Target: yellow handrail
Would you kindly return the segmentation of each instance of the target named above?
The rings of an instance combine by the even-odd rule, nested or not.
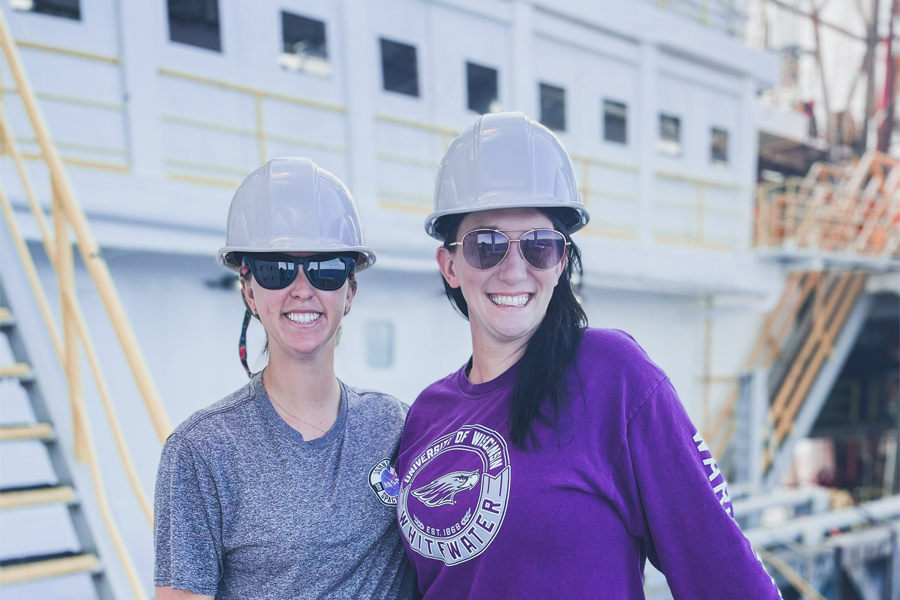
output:
[[[91,436],[87,413],[82,398],[73,404],[73,421],[81,439],[81,449],[87,461],[100,513],[135,596],[139,600],[146,600],[142,584],[110,510],[98,458]],[[30,253],[16,223],[13,208],[0,185],[0,203],[13,239],[42,312],[62,363],[66,364],[66,352],[61,342],[50,311],[46,296],[41,285]],[[4,18],[0,14],[0,22]]]
[[[152,508],[141,483],[126,443],[101,367],[74,290],[74,282],[60,283],[61,305],[67,317],[64,321],[67,336],[72,337],[71,325],[75,327],[74,334],[82,341],[91,371],[97,385],[97,389],[111,428],[116,445],[123,462],[127,476],[148,524],[152,526]],[[58,202],[53,202],[54,218],[57,227],[64,225],[56,237],[56,246],[49,232],[43,210],[37,200],[17,144],[4,112],[0,109],[0,138],[4,149],[10,151],[29,200],[29,205],[43,235],[44,247],[51,265],[61,276],[63,272],[56,254],[65,254],[67,266],[71,263],[71,246],[68,239],[68,232]],[[81,392],[80,373],[77,367],[77,340],[73,343],[67,342],[64,349],[59,339],[48,307],[43,317],[55,336],[54,343],[61,362],[66,368],[67,377],[74,379],[69,387],[73,406]],[[85,459],[83,440],[84,431],[77,422],[74,422],[76,456],[80,461]],[[46,303],[35,271],[34,280],[30,282],[36,296],[40,293]],[[24,262],[27,249],[24,245],[18,248]],[[14,214],[10,206],[6,219],[13,220]],[[33,265],[28,254],[28,263]]]
[[[69,230],[71,224],[77,246],[107,311],[159,439],[163,442],[171,430],[170,422],[158,395],[115,289],[107,266],[91,233],[85,216],[78,203],[56,147],[51,139],[4,16],[0,12],[0,44],[9,65],[50,174],[52,198],[51,211],[55,231],[52,235],[43,208],[38,201],[24,164],[27,156],[19,151],[14,134],[0,106],[0,141],[3,153],[11,156],[16,166],[29,205],[39,229],[50,264],[57,272],[64,337],[61,337],[30,253],[18,226],[12,205],[0,185],[0,203],[14,243],[67,379],[74,427],[76,457],[88,463],[100,513],[135,597],[141,600],[146,598],[143,586],[112,515],[91,430],[82,388],[79,364],[79,342],[83,348],[129,481],[148,524],[152,525],[152,509],[127,448],[123,432],[75,291],[73,258]]]
[[[824,596],[820,594],[810,582],[805,579],[793,569],[782,559],[773,553],[763,548],[758,547],[754,549],[763,561],[769,564],[783,575],[794,588],[798,590],[805,600],[826,600]]]
[[[41,149],[50,171],[56,200],[61,203],[67,218],[72,226],[83,261],[95,284],[112,323],[161,443],[165,441],[172,430],[172,426],[155,386],[115,288],[108,268],[94,239],[85,216],[77,200],[60,156],[50,137],[48,129],[36,101],[34,91],[26,74],[16,46],[12,39],[5,17],[0,16],[0,41]]]

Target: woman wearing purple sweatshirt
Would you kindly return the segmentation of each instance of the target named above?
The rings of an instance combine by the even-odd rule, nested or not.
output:
[[[474,355],[461,369],[427,388],[411,407],[397,460],[399,522],[407,552],[417,570],[420,590],[426,599],[580,598],[643,599],[643,568],[648,559],[665,574],[676,600],[777,599],[779,592],[734,521],[726,484],[708,449],[687,416],[669,380],[629,335],[620,331],[591,329],[572,289],[571,276],[580,270],[580,252],[569,236],[587,223],[588,214],[579,198],[569,158],[553,133],[518,113],[486,115],[454,141],[443,160],[436,182],[435,211],[426,222],[426,232],[444,243],[436,253],[450,301],[470,322]]]

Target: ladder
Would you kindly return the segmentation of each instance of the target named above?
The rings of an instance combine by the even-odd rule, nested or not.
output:
[[[25,512],[53,505],[65,507],[78,548],[44,552],[0,560],[0,582],[5,597],[22,584],[59,577],[80,575],[84,578],[89,578],[98,600],[110,600],[114,598],[110,584],[102,568],[94,538],[78,497],[65,454],[57,439],[50,414],[38,381],[31,368],[29,358],[21,332],[9,307],[3,288],[0,283],[0,328],[8,343],[12,363],[0,365],[0,379],[16,381],[23,391],[34,417],[31,422],[3,423],[0,427],[0,442],[5,446],[39,443],[44,449],[54,480],[39,484],[0,488],[0,511],[6,513],[13,511]],[[3,403],[14,400],[10,393]],[[30,591],[25,597],[37,597]],[[11,541],[7,539],[3,544],[8,547]]]

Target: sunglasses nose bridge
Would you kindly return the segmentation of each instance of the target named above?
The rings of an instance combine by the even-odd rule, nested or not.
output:
[[[310,280],[304,264],[298,264],[296,272],[293,279],[287,287],[289,292],[293,295],[300,298],[308,298],[315,294],[316,289]]]
[[[522,280],[526,277],[530,266],[521,251],[521,244],[518,251],[508,246],[507,251],[503,258],[497,265],[498,274],[499,278],[509,283],[517,282]],[[509,240],[516,243],[519,240]]]

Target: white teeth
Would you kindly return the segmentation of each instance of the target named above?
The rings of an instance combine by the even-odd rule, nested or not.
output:
[[[525,294],[521,295],[512,296],[498,295],[489,295],[490,299],[497,305],[502,306],[514,306],[518,307],[525,306],[529,298],[529,294]]]
[[[306,324],[310,323],[318,319],[321,315],[321,313],[287,313],[287,317],[292,321],[297,323]]]

